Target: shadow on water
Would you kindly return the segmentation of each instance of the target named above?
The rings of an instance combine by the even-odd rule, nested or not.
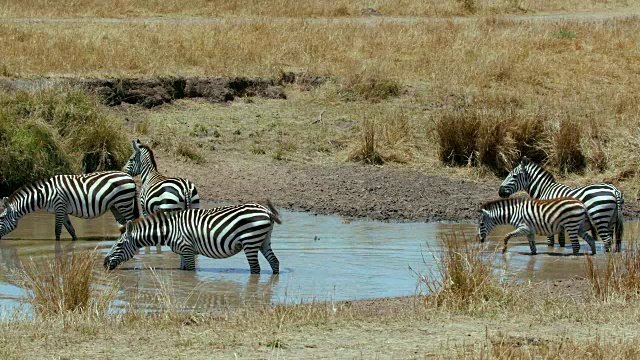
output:
[[[167,291],[186,309],[205,309],[313,300],[347,300],[411,295],[416,292],[416,274],[434,270],[440,250],[438,234],[456,231],[475,237],[476,229],[474,224],[408,223],[383,223],[372,221],[352,221],[346,224],[341,217],[282,211],[283,224],[275,227],[273,235],[273,248],[281,263],[281,274],[273,276],[266,260],[260,256],[261,276],[251,275],[244,253],[228,259],[197,258],[197,271],[178,271],[179,257],[166,247],[146,247],[109,277],[105,276],[101,260],[96,263],[95,270],[99,286],[109,286],[115,277],[119,284],[116,306],[129,306],[152,311],[158,309]],[[25,294],[14,274],[22,269],[24,260],[54,259],[82,249],[96,249],[102,257],[106,255],[120,231],[110,214],[94,220],[72,219],[80,237],[96,241],[69,241],[37,240],[53,238],[54,216],[38,212],[22,219],[17,229],[0,241],[0,307],[14,307]],[[570,256],[572,248],[548,248],[542,237],[538,238],[538,255],[531,257],[526,239],[513,239],[505,255],[493,250],[501,247],[501,238],[510,228],[501,226],[489,236],[487,255],[495,257],[497,270],[507,279],[539,281],[583,276],[584,258]],[[631,238],[639,233],[638,223],[627,223],[625,234]],[[599,254],[603,253],[602,243],[598,242]],[[63,230],[63,238],[69,238]]]

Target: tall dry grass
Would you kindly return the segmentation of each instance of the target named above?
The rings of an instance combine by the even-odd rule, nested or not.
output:
[[[640,299],[640,247],[636,241],[628,243],[623,252],[606,254],[606,259],[604,264],[599,264],[591,257],[586,257],[585,272],[585,276],[589,283],[594,297],[598,300],[607,302],[610,301],[622,301],[627,302]]]
[[[420,276],[420,282],[427,292],[425,299],[426,305],[453,311],[475,312],[483,309],[486,304],[493,306],[509,302],[512,295],[509,290],[500,284],[494,276],[493,271],[494,264],[491,256],[483,253],[483,249],[479,244],[474,242],[465,235],[453,232],[439,234],[443,249],[443,251],[436,260],[436,272]]]
[[[596,1],[578,0],[563,1],[559,0],[531,1],[515,0],[492,1],[488,0],[450,0],[440,1],[434,0],[416,1],[402,0],[386,1],[376,0],[372,1],[360,0],[355,1],[341,0],[324,1],[302,0],[276,0],[261,2],[246,0],[227,0],[223,1],[191,0],[184,1],[174,0],[164,1],[124,0],[114,1],[76,0],[73,6],[68,6],[64,3],[33,0],[10,0],[4,2],[0,10],[1,16],[80,16],[117,17],[146,16],[246,16],[250,17],[257,16],[295,17],[303,16],[316,17],[330,17],[359,16],[366,8],[374,8],[384,15],[393,16],[444,16],[455,15],[517,13],[544,11],[598,10],[616,8],[623,9],[629,6],[638,6],[637,1],[600,2]]]
[[[27,301],[33,308],[36,315],[43,318],[71,313],[86,313],[100,315],[104,315],[115,295],[115,287],[110,287],[97,289],[94,267],[98,260],[98,252],[84,250],[64,254],[51,260],[31,260],[25,263],[19,275],[22,284],[28,292]]]

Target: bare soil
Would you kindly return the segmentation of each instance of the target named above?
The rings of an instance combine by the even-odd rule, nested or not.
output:
[[[397,165],[375,166],[350,163],[334,164],[305,164],[274,161],[269,158],[227,154],[215,154],[202,165],[183,162],[161,152],[156,154],[162,172],[171,176],[182,176],[190,179],[196,183],[201,196],[205,200],[236,203],[261,201],[269,198],[279,207],[325,214],[337,214],[351,218],[365,217],[378,220],[399,221],[471,221],[476,219],[481,203],[498,198],[497,193],[501,180],[496,178],[470,180],[431,175]],[[625,219],[637,219],[640,215],[640,205],[637,200],[627,197],[625,201],[624,212]]]

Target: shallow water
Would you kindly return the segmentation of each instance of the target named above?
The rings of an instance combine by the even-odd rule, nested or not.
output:
[[[281,274],[273,277],[266,259],[259,257],[263,271],[260,276],[250,276],[247,260],[242,253],[228,259],[213,260],[199,255],[196,272],[178,271],[179,257],[166,247],[144,248],[132,259],[113,272],[121,284],[116,303],[122,306],[131,305],[148,311],[158,308],[159,288],[166,288],[179,306],[188,309],[204,309],[315,300],[331,301],[411,295],[423,290],[418,284],[418,273],[436,270],[435,263],[440,251],[438,234],[454,231],[475,237],[475,224],[413,223],[384,223],[372,221],[346,221],[341,217],[282,211],[283,224],[274,228],[272,246],[281,263]],[[73,250],[97,248],[102,257],[107,253],[118,233],[118,226],[110,214],[91,220],[71,218],[80,240],[76,242],[65,241],[53,242],[54,215],[43,212],[38,212],[22,218],[17,229],[0,241],[0,307],[5,311],[18,306],[25,295],[15,272],[28,260],[38,261],[66,255]],[[583,275],[584,257],[570,257],[571,248],[548,248],[539,237],[538,256],[530,256],[526,239],[512,239],[507,255],[491,253],[494,247],[509,227],[501,227],[491,234],[487,256],[496,256],[496,271],[502,276],[510,279],[539,281],[553,279],[565,279]],[[626,236],[635,236],[639,230],[638,223],[626,223]],[[101,258],[94,268],[101,275],[101,284],[108,285],[112,280],[103,277]],[[598,252],[603,253],[602,244],[598,243]],[[70,238],[63,229],[63,240]]]

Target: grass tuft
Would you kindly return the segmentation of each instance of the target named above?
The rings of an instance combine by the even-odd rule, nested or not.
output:
[[[607,302],[617,300],[627,301],[640,299],[640,247],[636,241],[629,243],[622,253],[612,253],[606,254],[606,260],[604,264],[598,264],[591,255],[586,257],[585,276],[591,287],[593,296],[598,300]]]
[[[362,122],[362,126],[360,136],[360,141],[348,156],[348,161],[353,161],[362,162],[366,164],[380,165],[384,163],[384,159],[377,150],[376,137],[376,124],[374,120],[366,119]]]
[[[565,173],[572,172],[579,172],[583,171],[587,164],[587,160],[583,152],[581,143],[582,137],[583,126],[579,121],[568,118],[563,118],[551,131],[550,142],[547,146],[547,155],[551,166]]]
[[[21,282],[28,291],[27,302],[31,304],[36,315],[46,317],[72,312],[90,312],[98,314],[103,314],[109,306],[115,295],[115,291],[96,291],[95,277],[93,268],[98,258],[98,252],[84,250],[61,255],[52,260],[46,260],[42,262],[36,262],[32,260],[26,263],[20,275]]]
[[[499,303],[509,295],[507,290],[498,284],[492,275],[493,261],[482,254],[482,247],[474,243],[465,235],[459,235],[455,232],[439,234],[443,247],[443,251],[437,262],[437,275],[432,274],[420,276],[421,281],[427,292],[426,301],[427,306],[432,306],[455,311],[470,311],[477,308],[490,301]]]

